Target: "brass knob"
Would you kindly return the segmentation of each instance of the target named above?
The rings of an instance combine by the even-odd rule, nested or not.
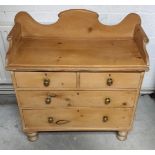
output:
[[[47,94],[47,98],[45,98],[45,102],[46,104],[50,104],[52,100],[52,98],[56,97],[58,95],[54,94]]]
[[[48,117],[48,123],[53,123],[54,121],[53,117]]]
[[[45,100],[45,102],[46,104],[50,104],[51,102],[51,96],[48,96]]]
[[[106,105],[110,103],[111,101],[111,99],[109,98],[105,98],[105,103]]]
[[[107,81],[107,85],[110,86],[114,83],[113,82],[112,78],[108,78]]]
[[[102,121],[105,122],[109,121],[108,120],[108,116],[103,116],[103,117]]]
[[[43,83],[45,87],[48,87],[50,83],[50,79],[44,79],[44,83]]]

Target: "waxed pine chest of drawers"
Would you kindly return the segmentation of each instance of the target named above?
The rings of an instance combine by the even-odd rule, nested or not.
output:
[[[67,10],[59,14],[59,20],[55,23],[47,26],[39,24],[29,15],[25,12],[19,12],[15,18],[15,24],[8,37],[10,45],[6,58],[6,68],[11,71],[12,78],[20,112],[23,127],[23,131],[27,134],[29,140],[35,141],[39,132],[44,131],[117,131],[117,138],[120,140],[125,140],[129,131],[132,127],[139,95],[144,73],[148,69],[149,65],[148,56],[145,47],[148,39],[141,26],[140,16],[134,14],[130,14],[120,23],[113,26],[109,26],[102,24],[98,21],[98,15],[94,12],[86,10]]]

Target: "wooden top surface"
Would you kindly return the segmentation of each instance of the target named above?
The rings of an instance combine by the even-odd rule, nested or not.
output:
[[[38,67],[42,68],[51,67],[60,67],[65,68],[63,67],[69,68],[69,67],[73,68],[84,67],[88,68],[97,67],[110,67],[115,68],[124,66],[125,67],[144,66],[145,64],[139,51],[134,41],[132,40],[83,40],[51,39],[42,39],[24,38],[18,48],[10,57],[9,66],[24,67],[33,67],[31,68]]]
[[[85,10],[69,10],[59,14],[59,19],[56,23],[49,25],[43,25],[36,22],[31,16],[24,12],[21,12],[16,15],[15,21],[15,25],[13,29],[9,34],[8,39],[10,42],[10,47],[7,54],[7,69],[12,70],[50,70],[56,71],[61,70],[71,71],[84,70],[102,70],[100,71],[110,70],[114,71],[121,70],[144,70],[148,67],[147,56],[146,50],[144,44],[144,39],[147,40],[143,32],[139,31],[142,29],[136,29],[137,25],[140,25],[141,21],[139,16],[135,14],[129,14],[123,21],[118,24],[114,26],[109,26],[101,24],[98,19],[98,15],[93,12]]]

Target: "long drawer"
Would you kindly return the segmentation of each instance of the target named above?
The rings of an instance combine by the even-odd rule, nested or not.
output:
[[[15,75],[16,83],[17,87],[28,88],[61,88],[76,88],[76,73],[62,72],[29,72],[16,72]]]
[[[138,88],[140,79],[140,73],[80,73],[80,87],[83,88],[93,89],[104,88]]]
[[[33,131],[31,130],[43,131],[50,130],[48,131],[63,130],[118,130],[129,129],[131,125],[131,121],[132,115],[133,113],[132,108],[63,108],[65,109],[59,108],[54,108],[56,109],[51,109],[31,110],[24,110],[22,111],[24,120],[24,128]]]
[[[136,92],[137,91],[17,91],[17,94],[22,108],[35,108],[54,107],[133,107],[135,102]]]

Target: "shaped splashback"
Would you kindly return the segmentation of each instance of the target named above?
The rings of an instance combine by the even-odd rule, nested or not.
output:
[[[64,11],[58,14],[59,18],[57,22],[53,24],[48,25],[44,25],[39,23],[32,18],[28,13],[24,12],[20,12],[16,15],[15,20],[15,24],[17,24],[18,23],[21,27],[22,36],[27,37],[56,37],[87,38],[104,38],[110,37],[108,38],[129,37],[133,37],[136,25],[142,24],[139,15],[132,13],[126,16],[119,24],[111,26],[109,25],[105,25],[100,22],[98,18],[100,16],[96,13],[88,10],[75,9]]]

